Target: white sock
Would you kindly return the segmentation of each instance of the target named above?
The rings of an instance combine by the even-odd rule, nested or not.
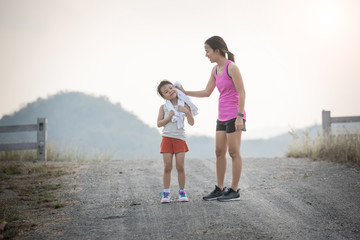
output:
[[[170,189],[164,189],[164,192],[166,192],[170,193]]]

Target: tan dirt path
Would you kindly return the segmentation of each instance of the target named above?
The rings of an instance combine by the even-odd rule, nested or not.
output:
[[[191,200],[187,203],[175,201],[169,204],[160,204],[160,193],[162,189],[162,159],[158,159],[145,159],[84,163],[86,166],[74,176],[69,177],[64,180],[65,187],[61,197],[73,200],[76,204],[62,208],[57,216],[67,220],[59,224],[47,225],[46,229],[39,228],[35,231],[30,233],[23,239],[173,239],[333,239],[360,239],[359,225],[360,227],[360,167],[322,161],[316,162],[306,159],[279,158],[275,159],[253,158],[244,159],[240,186],[241,190],[241,201],[233,202],[202,201],[202,196],[214,188],[215,180],[215,159],[186,159],[186,189]],[[178,189],[175,166],[172,175],[171,190],[174,198]],[[229,185],[231,181],[231,162],[229,160],[225,183]]]

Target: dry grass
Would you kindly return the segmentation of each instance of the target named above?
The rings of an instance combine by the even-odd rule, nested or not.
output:
[[[73,149],[68,149],[65,151],[58,150],[55,146],[51,144],[47,146],[47,161],[63,161],[61,162],[69,161],[76,161],[74,162],[81,161],[106,161],[111,159],[111,156],[107,154],[101,154],[103,153],[97,154],[89,155],[82,153],[75,148]],[[20,150],[16,151],[0,151],[0,161],[36,161],[37,155],[36,150]]]
[[[44,221],[44,218],[48,217],[56,213],[57,209],[61,208],[70,203],[65,200],[58,197],[62,187],[62,178],[66,175],[73,174],[83,161],[105,161],[110,159],[108,155],[87,156],[75,150],[70,150],[66,152],[57,151],[54,146],[50,146],[47,149],[48,162],[36,161],[36,150],[12,151],[0,152],[0,225],[6,223],[4,231],[0,229],[0,239],[12,239],[24,235],[27,231],[31,231],[38,226],[40,226],[40,221]]]
[[[37,161],[37,150],[0,151],[0,226],[5,224],[5,229],[0,228],[0,239],[12,239],[23,236],[26,232],[31,231],[40,225],[41,221],[56,213],[57,209],[61,208],[71,203],[56,196],[61,189],[62,185],[61,177],[74,173],[81,162],[88,161],[106,161],[111,159],[110,155],[105,154],[89,155],[81,153],[76,149],[69,149],[66,151],[57,150],[55,146],[50,144],[47,148],[47,162]]]
[[[49,216],[48,212],[65,206],[64,200],[57,197],[57,192],[62,188],[61,179],[64,175],[72,174],[67,169],[76,169],[75,163],[60,163],[13,161],[0,162],[0,223],[5,222],[7,223],[4,231],[0,231],[0,237],[2,234],[4,239],[11,239],[20,236],[26,231],[30,231],[36,227],[42,216]]]
[[[338,133],[328,136],[323,136],[322,134],[318,133],[316,137],[312,139],[309,137],[309,133],[305,133],[301,136],[297,136],[294,131],[289,132],[293,137],[293,142],[287,154],[288,157],[305,157],[310,158],[316,160],[328,160],[336,162],[345,162],[359,164],[360,166],[360,130],[356,134],[347,132]]]

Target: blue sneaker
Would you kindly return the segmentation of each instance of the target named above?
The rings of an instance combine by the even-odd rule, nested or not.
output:
[[[179,196],[179,201],[184,202],[188,202],[189,201],[186,193],[184,190],[179,190],[179,193],[178,198]]]
[[[161,203],[167,203],[171,202],[171,196],[170,192],[163,192],[162,195]]]

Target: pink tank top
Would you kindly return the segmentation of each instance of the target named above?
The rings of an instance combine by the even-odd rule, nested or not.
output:
[[[229,60],[226,64],[223,71],[222,75],[220,76],[217,75],[217,67],[214,74],[216,81],[216,85],[218,90],[220,94],[219,98],[218,111],[218,121],[226,121],[237,117],[238,110],[239,96],[233,81],[228,74],[228,66],[231,61]],[[246,120],[246,114],[244,109],[243,115],[245,116],[242,118]]]

